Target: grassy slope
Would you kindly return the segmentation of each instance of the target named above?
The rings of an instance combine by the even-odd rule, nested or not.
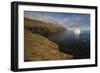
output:
[[[24,57],[25,61],[34,61],[49,60],[59,60],[70,59],[73,57],[71,55],[65,54],[59,51],[59,46],[55,43],[54,43],[46,38],[40,35],[32,33],[32,32],[26,29],[25,28],[24,37],[24,43],[25,47],[24,45],[25,48],[24,53]]]

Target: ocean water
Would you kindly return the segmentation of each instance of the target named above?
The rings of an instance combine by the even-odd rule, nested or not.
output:
[[[65,53],[70,54],[74,56],[74,59],[85,59],[90,58],[90,32],[88,31],[84,31],[79,34],[80,35],[73,33],[75,32],[69,31],[63,31],[65,32],[54,33],[47,35],[47,38],[52,41],[58,44],[59,46],[60,51],[64,52]]]

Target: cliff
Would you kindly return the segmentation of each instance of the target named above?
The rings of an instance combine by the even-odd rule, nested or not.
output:
[[[37,19],[33,19],[27,18],[25,16],[24,21],[25,27],[26,27],[34,32],[34,31],[41,32],[42,31],[47,33],[60,32],[67,30],[67,29],[63,27],[63,26],[58,23],[57,22],[44,20],[45,21],[41,20],[43,21]]]
[[[25,62],[30,61],[40,61],[44,60],[42,61],[47,60],[60,60],[71,59],[74,57],[72,55],[66,54],[59,51],[59,46],[55,43],[40,35],[33,33],[29,30],[26,28],[24,30],[24,61],[27,61]]]

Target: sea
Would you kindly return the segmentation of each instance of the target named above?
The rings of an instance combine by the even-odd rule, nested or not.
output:
[[[65,53],[70,54],[74,56],[74,59],[86,59],[90,58],[90,31],[83,31],[79,34],[76,34],[72,31],[63,31],[65,32],[54,33],[48,34],[47,37],[48,39],[54,42],[59,45],[59,47],[60,51]]]

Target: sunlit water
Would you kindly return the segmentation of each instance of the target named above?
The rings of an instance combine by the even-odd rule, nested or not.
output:
[[[73,55],[74,57],[74,59],[83,59],[90,58],[90,33],[88,31],[84,31],[79,34],[75,34],[74,32],[70,31],[65,31],[67,32],[63,32],[50,34],[47,36],[49,40],[50,40],[58,44],[59,44],[60,50],[61,51],[65,53],[68,53]]]

